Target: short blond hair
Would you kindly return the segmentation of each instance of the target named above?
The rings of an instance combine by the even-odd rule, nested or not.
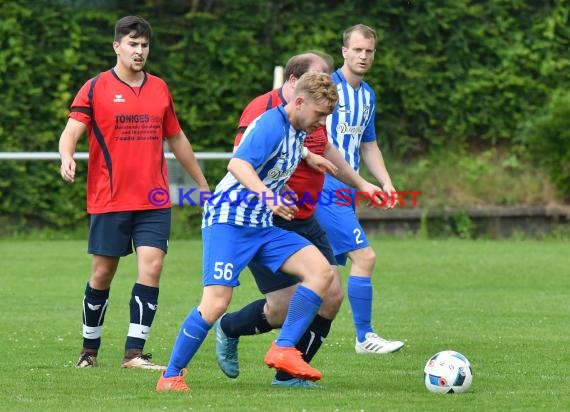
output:
[[[374,29],[366,25],[362,24],[358,24],[351,27],[344,31],[343,36],[343,46],[348,48],[348,46],[352,33],[357,32],[361,33],[364,38],[369,39],[373,39],[375,44],[377,40],[377,35]]]
[[[330,75],[326,73],[315,71],[309,71],[301,76],[297,82],[295,88],[293,95],[293,98],[299,95],[303,95],[308,99],[314,102],[326,102],[330,109],[331,114],[338,101],[338,92],[336,86],[332,80]]]

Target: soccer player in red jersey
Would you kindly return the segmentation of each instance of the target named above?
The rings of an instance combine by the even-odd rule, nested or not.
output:
[[[76,164],[73,158],[78,140],[88,131],[89,151],[87,186],[87,211],[90,215],[88,253],[93,254],[91,275],[83,299],[83,346],[76,366],[80,368],[96,366],[102,326],[108,303],[110,287],[121,257],[132,253],[133,244],[136,251],[138,275],[132,290],[130,305],[130,319],[122,368],[165,369],[151,361],[151,355],[142,353],[157,309],[159,282],[170,234],[171,214],[167,168],[162,145],[165,140],[177,159],[192,177],[202,191],[209,191],[207,183],[196,159],[190,143],[179,125],[168,86],[163,80],[144,71],[149,52],[151,25],[139,16],[126,16],[116,22],[113,46],[117,59],[115,66],[87,81],[80,90],[73,101],[68,121],[60,137],[61,177],[69,183],[75,180]]]
[[[372,193],[381,189],[369,183],[358,175],[342,157],[336,148],[328,142],[325,126],[321,127],[307,137],[304,144],[309,151],[306,159],[301,162],[286,184],[296,194],[298,210],[291,222],[273,215],[273,225],[299,234],[316,245],[332,266],[334,274],[333,282],[314,320],[296,346],[306,362],[310,362],[328,335],[332,321],[340,308],[344,296],[339,277],[335,258],[325,233],[313,216],[324,182],[324,174],[312,165],[311,158],[313,154],[323,156],[339,168],[335,177],[360,190]],[[266,298],[255,301],[247,305],[239,311],[225,314],[216,322],[216,355],[219,366],[228,377],[235,378],[240,374],[237,352],[238,341],[240,336],[267,332],[282,325],[288,307],[288,303],[295,289],[298,280],[290,276],[277,276],[264,266],[251,262],[249,266],[259,288]],[[333,62],[331,57],[321,52],[311,51],[291,57],[284,70],[285,83],[281,88],[273,90],[252,100],[244,110],[240,119],[234,148],[238,147],[242,136],[248,125],[264,112],[288,101],[293,93],[297,80],[307,71],[319,71],[329,73],[333,70]],[[279,370],[271,383],[276,386],[299,387],[310,387],[315,386],[311,382],[294,377]]]

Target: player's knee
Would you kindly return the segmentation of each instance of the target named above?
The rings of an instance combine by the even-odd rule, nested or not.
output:
[[[211,300],[207,301],[203,300],[198,307],[199,312],[204,320],[209,323],[212,324],[227,311],[228,305],[225,301],[218,300],[212,301]]]
[[[106,289],[110,284],[114,276],[116,269],[117,268],[109,266],[103,265],[95,265],[92,270],[90,282],[91,286],[97,289]]]
[[[274,328],[280,327],[283,323],[285,319],[291,298],[296,289],[296,285],[294,285],[275,291],[269,292],[265,294],[266,299],[266,303],[264,307],[264,314],[268,323]]]
[[[95,268],[92,272],[91,277],[94,280],[101,281],[106,280],[112,277],[114,273],[106,268],[97,267],[99,268]]]
[[[330,287],[329,291],[324,299],[319,312],[320,315],[328,319],[334,319],[340,308],[344,299],[344,292],[342,288],[334,287]]]
[[[228,291],[224,289],[205,287],[204,289],[202,298],[200,304],[198,305],[198,309],[203,319],[208,323],[212,324],[227,311],[231,298],[231,289]]]
[[[265,316],[268,323],[274,328],[278,328],[282,326],[284,322],[287,313],[289,301],[280,305],[272,305],[266,304],[264,311]]]
[[[336,309],[337,312],[340,308],[344,299],[344,292],[342,288],[336,288],[338,287],[333,288],[331,287],[327,296],[327,299],[331,308]]]
[[[154,259],[146,262],[139,266],[139,272],[137,282],[147,285],[152,286],[158,287],[163,266],[163,259]]]
[[[163,268],[163,259],[159,258],[155,258],[157,259],[153,259],[145,264],[143,270],[146,273],[150,276],[155,278],[159,278]]]
[[[371,272],[372,272],[376,263],[376,255],[375,251],[370,247],[360,250],[358,254],[354,255],[353,263],[359,267]]]
[[[333,283],[334,275],[334,273],[329,263],[327,262],[326,266],[321,269],[321,273],[319,277],[320,282],[321,280],[321,285],[320,285],[322,288],[327,294]]]
[[[321,255],[313,255],[311,259],[304,261],[297,274],[302,281],[303,284],[314,291],[322,297],[325,296],[334,278],[334,272],[327,260]]]

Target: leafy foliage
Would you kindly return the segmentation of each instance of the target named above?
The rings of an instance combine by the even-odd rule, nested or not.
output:
[[[377,117],[380,143],[384,152],[398,159],[414,159],[427,153],[462,149],[474,141],[482,141],[487,145],[514,145],[527,119],[535,119],[554,90],[566,90],[570,84],[570,60],[567,51],[570,44],[569,5],[562,1],[528,2],[520,0],[444,0],[436,2],[406,1],[337,1],[333,7],[329,1],[263,0],[224,0],[162,1],[102,0],[90,1],[48,0],[3,1],[0,13],[0,151],[55,151],[71,100],[85,80],[115,64],[111,44],[115,19],[127,14],[139,14],[149,18],[154,30],[148,70],[166,79],[172,91],[180,120],[196,150],[230,151],[240,111],[250,99],[272,87],[273,66],[284,63],[293,53],[316,48],[330,53],[340,66],[342,31],[352,24],[362,22],[378,29],[377,60],[366,80],[376,89],[379,101]],[[84,174],[71,186],[60,183],[55,165],[24,162],[1,162],[0,167],[0,219],[21,228],[27,221],[43,222],[56,227],[69,227],[83,222]],[[86,139],[81,140],[79,150],[86,151]],[[555,164],[558,158],[541,159]]]
[[[543,112],[530,121],[528,127],[522,135],[532,157],[547,170],[552,180],[566,197],[570,199],[570,93],[566,90],[555,93]]]

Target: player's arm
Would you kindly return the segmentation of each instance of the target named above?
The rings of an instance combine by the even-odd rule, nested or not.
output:
[[[188,139],[181,129],[177,134],[166,139],[168,143],[170,150],[186,171],[196,183],[201,193],[205,193],[210,191],[206,178],[205,178]]]
[[[304,159],[309,166],[313,169],[321,173],[325,173],[327,172],[331,174],[336,176],[337,172],[337,166],[331,162],[331,161],[324,157],[314,153],[307,149],[303,149],[306,150],[306,155]]]
[[[357,173],[344,158],[338,149],[334,145],[328,142],[325,148],[324,157],[337,167],[337,173],[335,177],[342,182],[357,189],[362,190],[362,187],[368,183],[368,182]]]
[[[87,131],[87,126],[83,123],[70,117],[60,137],[59,144],[59,152],[61,160],[60,174],[63,179],[68,182],[73,182],[75,177],[76,164],[73,158],[74,152],[75,154],[77,144],[82,135]]]
[[[338,149],[328,141],[324,155],[328,159],[334,164],[338,166],[338,172],[335,177],[342,182],[357,189],[358,191],[367,193],[371,197],[369,198],[376,197],[379,204],[383,200],[378,196],[381,195],[382,189],[363,178],[348,164]],[[375,204],[370,201],[369,206],[371,207]]]
[[[388,172],[381,152],[376,141],[372,141],[368,142],[362,142],[361,147],[361,155],[364,163],[370,172],[381,184],[384,192],[389,194],[395,191],[390,176]]]
[[[228,164],[227,170],[244,186],[251,191],[259,194],[260,199],[265,195],[266,199],[278,199],[278,194],[273,193],[262,181],[253,167],[252,164],[245,160],[239,158],[233,157]],[[275,214],[287,220],[291,220],[294,213],[299,209],[294,205],[288,206],[276,201],[268,202],[267,205],[273,212]]]

